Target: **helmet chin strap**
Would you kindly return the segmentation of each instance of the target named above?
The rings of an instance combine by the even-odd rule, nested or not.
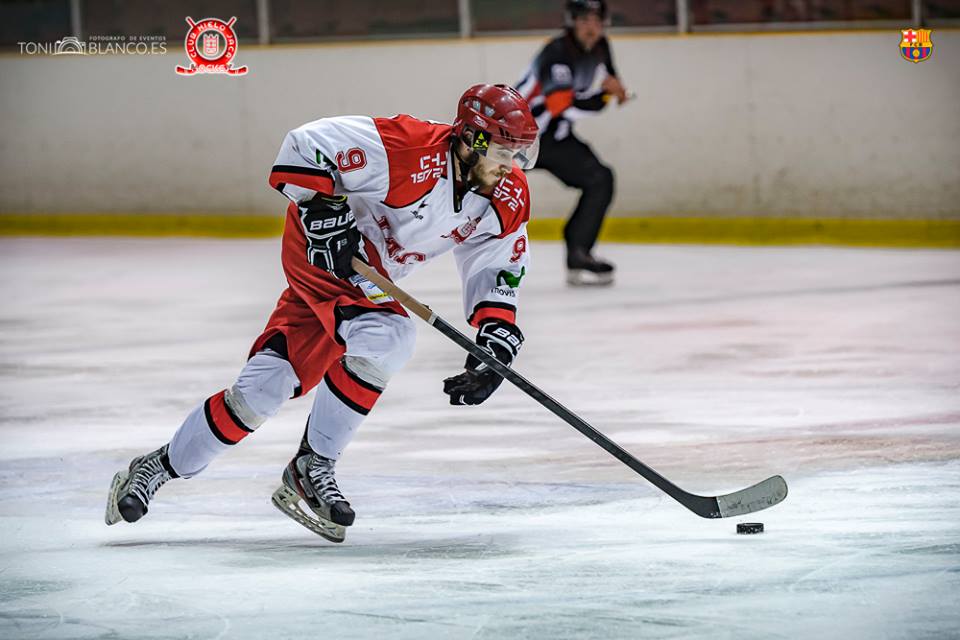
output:
[[[454,181],[453,198],[454,209],[455,213],[459,213],[462,209],[462,202],[463,198],[467,193],[475,188],[470,186],[469,181],[469,172],[479,161],[480,157],[478,153],[470,148],[470,144],[462,137],[453,137],[451,140],[451,154],[456,165],[460,179]],[[466,159],[461,159],[457,147],[458,142],[463,142],[470,151]]]

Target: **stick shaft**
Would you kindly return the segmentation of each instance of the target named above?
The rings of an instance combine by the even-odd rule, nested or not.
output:
[[[490,367],[514,385],[616,458],[692,511],[704,517],[721,517],[716,498],[698,496],[685,491],[639,460],[519,374],[476,345],[473,341],[392,282],[365,263],[354,257],[352,265],[354,269],[415,314]]]

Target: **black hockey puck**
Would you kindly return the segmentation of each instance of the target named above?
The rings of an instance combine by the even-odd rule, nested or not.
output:
[[[736,529],[738,534],[752,534],[763,533],[764,529],[763,523],[738,523]]]

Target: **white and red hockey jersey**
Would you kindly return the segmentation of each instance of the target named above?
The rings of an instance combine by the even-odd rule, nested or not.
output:
[[[396,281],[434,257],[453,249],[462,282],[465,317],[474,327],[484,318],[501,318],[515,323],[519,282],[528,269],[529,257],[526,229],[530,208],[530,195],[525,175],[516,167],[488,193],[469,192],[463,197],[461,211],[454,212],[454,184],[450,142],[452,126],[399,115],[392,118],[353,116],[325,118],[308,123],[287,133],[271,174],[269,183],[292,201],[291,209],[313,198],[318,193],[347,196],[361,233],[374,245],[390,278]],[[301,225],[293,225],[289,219],[285,234],[300,233],[299,244],[305,236]]]

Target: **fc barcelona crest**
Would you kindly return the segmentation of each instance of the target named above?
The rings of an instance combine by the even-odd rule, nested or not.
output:
[[[903,29],[901,33],[900,51],[903,58],[914,63],[918,63],[927,60],[932,56],[933,46],[931,39],[931,35],[932,31],[928,29]]]

